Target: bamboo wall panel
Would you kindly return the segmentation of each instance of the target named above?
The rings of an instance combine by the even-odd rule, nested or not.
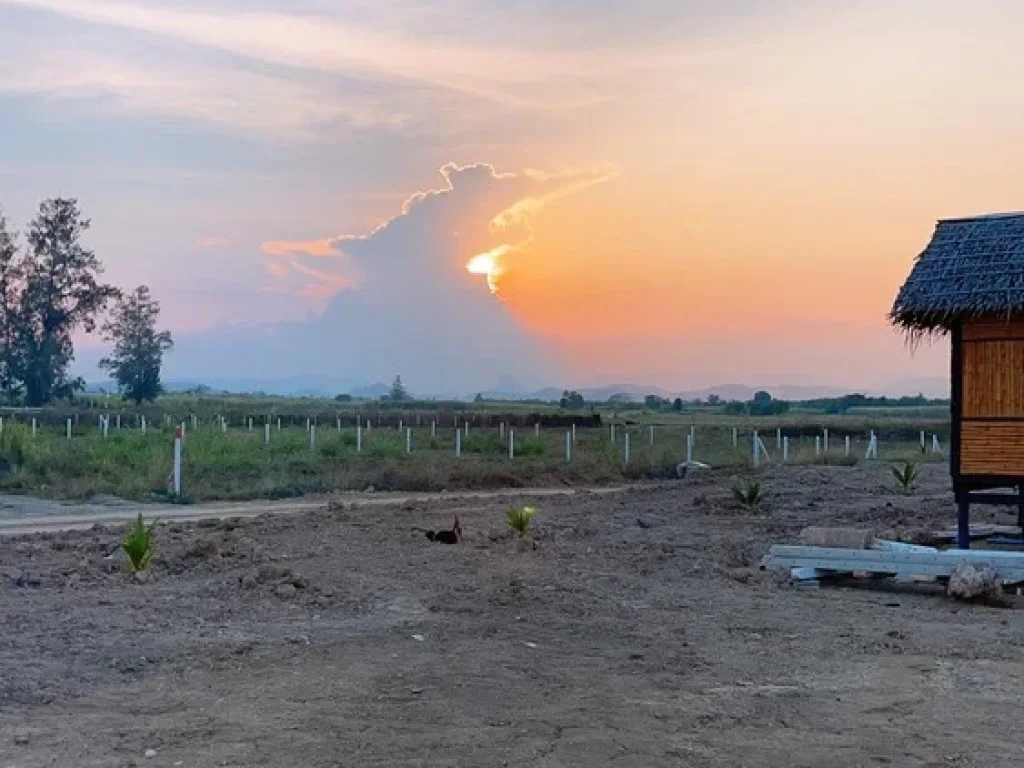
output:
[[[1024,422],[973,422],[967,421],[962,424],[960,462],[960,472],[964,475],[992,476],[996,475],[1013,476],[1024,476]]]
[[[962,417],[1024,417],[1024,340],[1016,341],[986,341],[964,342],[962,352],[963,370]]]
[[[983,318],[965,322],[962,329],[964,341],[969,341],[999,339],[1024,339],[1024,317],[1016,317],[1009,319],[1001,318]]]

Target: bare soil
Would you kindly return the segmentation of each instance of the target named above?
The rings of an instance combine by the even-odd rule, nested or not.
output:
[[[157,528],[159,554],[145,580],[124,573],[118,553],[124,524],[0,537],[0,768],[55,766],[730,766],[1021,766],[1024,750],[1014,728],[1024,689],[1024,616],[1017,605],[1005,608],[956,603],[932,588],[801,588],[756,567],[769,544],[793,540],[804,525],[869,525],[897,534],[952,525],[953,505],[943,467],[924,467],[921,490],[909,497],[895,492],[885,467],[787,467],[761,476],[771,503],[763,514],[740,510],[730,499],[730,476],[712,473],[673,484],[609,494],[540,497],[532,545],[512,542],[503,519],[508,498],[451,498],[383,504],[346,500],[291,514],[168,523]],[[449,527],[456,512],[467,535],[460,545],[432,544],[421,529]],[[1011,523],[1011,516],[985,511],[978,519]]]

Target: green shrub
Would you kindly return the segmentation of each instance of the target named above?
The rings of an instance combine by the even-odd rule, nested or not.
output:
[[[507,518],[509,525],[518,537],[524,537],[528,531],[531,519],[536,514],[536,507],[524,506],[518,507],[513,505],[508,508],[507,513]]]
[[[740,486],[736,486],[732,488],[732,493],[735,500],[743,507],[751,511],[756,511],[762,509],[765,503],[765,497],[762,491],[760,483],[749,481]]]
[[[903,492],[908,494],[912,493],[915,487],[919,473],[919,468],[914,462],[907,460],[901,465],[892,466],[891,471],[898,484]]]
[[[152,532],[155,520],[147,527],[143,521],[143,517],[140,512],[123,542],[122,547],[128,558],[128,564],[131,571],[141,571],[147,567],[155,554],[155,548],[152,538]]]

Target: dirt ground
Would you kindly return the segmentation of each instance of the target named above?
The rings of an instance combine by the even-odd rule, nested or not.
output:
[[[943,467],[927,466],[915,496],[897,495],[885,467],[787,467],[763,476],[771,506],[761,515],[741,511],[730,500],[728,473],[626,492],[538,498],[534,548],[513,546],[503,523],[507,497],[408,501],[392,505],[348,501],[288,515],[173,523],[156,528],[160,553],[144,582],[124,573],[117,554],[123,526],[0,537],[0,768],[56,766],[638,766],[1024,766],[1022,739],[1013,731],[1024,691],[1024,611],[955,603],[932,588],[798,588],[756,566],[770,543],[792,541],[805,524],[871,525],[900,531],[953,525],[953,507]],[[457,512],[467,536],[460,545],[432,544],[418,529],[448,527]],[[1012,523],[1011,517],[984,511],[978,519]]]

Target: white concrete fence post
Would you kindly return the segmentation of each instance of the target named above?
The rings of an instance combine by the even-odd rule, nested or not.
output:
[[[68,440],[71,440],[72,436],[72,419],[68,418],[66,421],[66,435]]]
[[[815,457],[819,456],[821,452],[821,436],[815,436]]]
[[[693,435],[688,433],[686,436],[686,461],[688,464],[693,461],[693,454],[694,444]]]
[[[143,415],[140,420],[140,428],[142,433],[146,435],[147,427],[147,421],[145,416]]]
[[[851,443],[850,436],[846,434],[845,439],[845,456],[849,457],[851,450]]]
[[[568,431],[566,432],[565,447],[565,454],[567,462],[571,462],[572,454],[572,448],[573,436],[572,432]]]
[[[757,431],[754,429],[752,436],[752,458],[753,466],[756,467],[760,464],[759,445],[759,440]]]
[[[653,424],[649,428],[649,443],[652,448],[655,444],[655,428]]]
[[[783,439],[781,427],[776,428],[776,438],[777,447],[780,451],[782,448]]]
[[[31,420],[31,433],[34,438],[37,431],[37,420],[34,416]]]
[[[462,449],[462,431],[456,428],[455,439],[455,454],[456,458],[461,457]]]
[[[788,462],[789,458],[789,439],[787,435],[783,437],[782,449],[783,463]]]
[[[825,453],[829,453],[829,431],[827,427],[823,431],[823,449]]]
[[[316,425],[311,423],[309,432],[310,438],[310,448],[315,450],[316,440]]]
[[[182,444],[184,433],[183,429],[180,427],[175,430],[173,452],[173,490],[175,496],[180,496],[181,492],[181,470]]]
[[[576,440],[576,426],[575,422],[574,422],[571,427],[571,438],[574,443]]]
[[[514,429],[509,428],[509,458],[510,460],[514,459],[515,455],[515,434]]]
[[[624,436],[624,463],[628,466],[630,462],[630,435],[627,431]]]
[[[937,434],[933,434],[932,439],[932,453],[941,453],[942,451],[941,445]]]
[[[738,428],[734,427],[732,429],[732,443],[734,449],[738,448]]]
[[[536,424],[535,422],[534,429],[535,437],[539,437],[540,433],[540,425],[538,421]]]
[[[412,428],[406,428],[406,453],[411,455],[412,451]]]

